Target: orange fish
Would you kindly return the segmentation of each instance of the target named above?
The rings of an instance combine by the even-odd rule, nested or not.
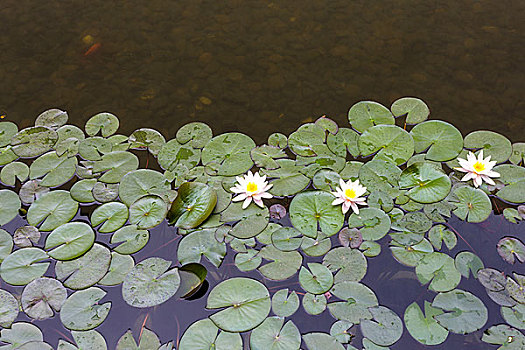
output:
[[[84,53],[84,56],[88,56],[95,53],[101,47],[101,43],[98,42],[90,46],[88,50]]]

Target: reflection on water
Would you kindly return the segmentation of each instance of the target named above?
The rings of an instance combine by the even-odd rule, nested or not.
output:
[[[0,111],[23,126],[30,124],[39,113],[53,106],[67,110],[75,124],[83,124],[89,116],[104,110],[113,111],[123,122],[121,132],[127,134],[139,127],[154,127],[170,138],[180,126],[193,119],[211,123],[216,133],[238,130],[250,135],[259,143],[278,128],[288,134],[304,120],[326,114],[344,126],[347,109],[358,100],[373,99],[387,105],[402,96],[418,96],[432,108],[433,117],[450,121],[464,133],[485,128],[493,129],[517,141],[525,121],[520,115],[524,105],[525,53],[525,2],[517,0],[416,1],[412,0],[384,1],[275,1],[233,0],[224,1],[196,0],[129,2],[99,1],[56,1],[4,0],[0,6],[2,17],[0,68]]]

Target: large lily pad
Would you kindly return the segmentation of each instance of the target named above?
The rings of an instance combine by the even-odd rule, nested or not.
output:
[[[492,206],[489,198],[482,190],[473,188],[468,186],[457,187],[453,192],[454,195],[457,200],[456,207],[453,211],[454,214],[463,220],[474,223],[481,222],[487,219],[492,211]]]
[[[183,165],[190,169],[191,169],[199,164],[201,156],[201,151],[192,147],[188,144],[181,145],[177,140],[171,140],[164,145],[160,151],[158,155],[158,163],[164,170],[173,171],[177,168],[177,166]]]
[[[121,228],[114,233],[111,238],[111,244],[118,244],[113,250],[121,254],[132,254],[137,252],[143,248],[147,243],[149,239],[149,231],[145,230],[138,229],[136,225],[128,225]]]
[[[249,205],[246,209],[242,209],[242,202],[234,202],[229,205],[220,215],[221,222],[237,222],[235,224],[229,233],[233,236],[240,239],[247,239],[256,236],[260,233],[267,227],[269,220],[269,211],[267,207],[261,208],[254,204]]]
[[[443,171],[437,170],[433,164],[426,162],[416,163],[406,168],[400,176],[399,185],[401,189],[409,189],[405,194],[411,199],[420,203],[430,203],[439,202],[447,196],[451,188],[451,182],[448,176]]]
[[[290,159],[278,159],[276,162],[279,168],[273,170],[263,169],[262,172],[269,177],[274,179],[269,182],[274,186],[268,191],[275,196],[288,196],[296,194],[306,188],[310,184],[310,179],[299,171],[303,168],[298,166],[294,160]]]
[[[67,297],[67,292],[61,282],[53,278],[41,277],[31,282],[25,287],[21,297],[21,304],[24,311],[31,318],[39,320],[43,320],[53,316],[55,312],[59,312]]]
[[[180,284],[180,278],[177,267],[170,270],[171,262],[163,259],[154,257],[146,259],[138,263],[126,277],[122,286],[122,295],[124,299],[129,305],[139,308],[144,308],[162,304],[173,296],[176,292]]]
[[[322,294],[328,291],[332,287],[333,283],[333,276],[330,270],[325,266],[321,264],[317,263],[308,263],[308,270],[303,265],[299,273],[299,281],[304,290],[310,293],[315,294]]]
[[[397,100],[391,105],[391,109],[392,113],[396,118],[401,116],[406,115],[406,124],[415,124],[420,123],[426,120],[430,114],[430,110],[423,100],[413,97],[404,97]]]
[[[500,198],[511,203],[521,203],[525,201],[525,171],[524,167],[507,164],[497,166],[493,170],[501,174],[499,180],[506,185],[495,194]]]
[[[5,328],[9,328],[16,319],[19,313],[19,305],[18,301],[12,294],[5,290],[0,289],[0,327]]]
[[[502,163],[508,160],[512,153],[512,144],[505,136],[491,131],[483,130],[470,132],[464,139],[464,147],[468,149],[482,149],[485,157],[490,156],[492,157],[490,158],[498,163]]]
[[[4,225],[8,223],[16,217],[18,213],[18,211],[21,207],[21,202],[18,196],[15,192],[8,190],[0,190],[0,226]]]
[[[32,226],[40,225],[39,229],[42,231],[51,231],[68,222],[74,217],[78,210],[78,203],[72,199],[70,194],[68,191],[60,190],[51,191],[42,195],[37,199],[33,203],[30,207],[27,214],[27,221]]]
[[[456,270],[454,259],[445,254],[437,252],[433,252],[424,256],[418,263],[416,267],[416,273],[420,282],[424,284],[430,283],[428,287],[431,290],[439,292],[446,292],[455,288],[459,283],[461,279],[461,274]]]
[[[301,335],[299,330],[295,324],[291,320],[284,324],[284,318],[278,317],[269,317],[260,325],[254,329],[252,331],[250,335],[250,350],[299,350],[301,343]]]
[[[359,228],[363,240],[370,240],[375,241],[380,239],[385,236],[390,229],[391,223],[389,216],[385,214],[382,210],[374,208],[364,208],[360,210],[359,214],[353,213],[349,218],[348,223],[350,228]]]
[[[250,137],[240,133],[225,133],[211,139],[204,148],[201,156],[203,165],[208,166],[213,166],[218,175],[227,176],[238,175],[246,172],[254,165],[249,152],[256,146],[254,141]]]
[[[102,304],[98,302],[106,295],[106,292],[97,287],[92,287],[85,290],[75,292],[63,303],[60,314],[60,318],[64,326],[71,330],[83,331],[93,329],[102,323],[109,313],[111,306],[111,302],[107,302]]]
[[[87,135],[94,136],[100,132],[103,137],[107,137],[112,135],[117,131],[119,126],[119,122],[118,118],[114,115],[106,112],[102,112],[97,114],[93,116],[86,122],[85,128]]]
[[[432,120],[430,121],[426,121],[415,126],[410,132],[414,140],[414,147],[416,153],[424,152],[426,149],[426,159],[434,161],[448,161],[457,157],[463,149],[463,138],[459,130],[452,125],[446,122],[438,120]]]
[[[161,344],[159,339],[157,335],[153,332],[147,328],[143,328],[140,333],[138,345],[134,338],[131,330],[128,330],[119,340],[116,347],[116,350],[140,350],[159,349]]]
[[[295,274],[298,271],[302,264],[302,257],[300,253],[296,251],[284,252],[271,245],[263,247],[259,254],[263,259],[273,261],[262,266],[258,270],[267,278],[273,280],[284,280],[289,278]]]
[[[208,185],[196,182],[186,182],[179,187],[178,195],[171,207],[168,214],[169,222],[179,228],[188,229],[195,228],[205,221],[212,212],[217,202],[217,198],[216,191],[209,186]]]
[[[323,264],[329,268],[332,272],[336,272],[334,279],[334,283],[345,281],[360,281],[365,276],[367,269],[367,261],[363,253],[358,250],[347,247],[336,247],[326,254],[323,259]]]
[[[41,277],[47,270],[50,262],[42,262],[50,257],[40,248],[29,247],[29,248],[18,249],[5,258],[0,266],[0,277],[7,283],[13,285],[25,285],[37,278]]]
[[[388,346],[394,344],[401,337],[403,330],[403,324],[400,318],[391,310],[383,306],[378,306],[369,309],[373,316],[373,320],[362,320],[360,324],[363,335],[364,336],[376,344],[382,346]]]
[[[338,342],[336,338],[328,334],[324,333],[312,332],[313,333],[304,334],[303,339],[306,345],[308,350],[344,350],[343,345]]]
[[[270,311],[271,303],[269,293],[265,286],[261,283],[255,280],[247,278],[238,277],[231,278],[220,283],[209,293],[206,307],[209,309],[224,309],[210,316],[210,318],[220,329],[230,332],[242,332],[250,330],[261,324],[268,315]]]
[[[351,107],[348,113],[348,118],[350,123],[354,129],[361,133],[374,126],[374,125],[385,124],[393,125],[395,122],[394,118],[388,108],[374,101],[360,101]]]
[[[443,328],[433,317],[444,313],[441,309],[435,308],[426,300],[424,305],[425,309],[425,315],[421,310],[418,304],[414,302],[407,307],[404,314],[404,320],[408,331],[417,341],[425,345],[437,345],[443,343],[447,338],[449,333],[447,329]]]
[[[200,122],[191,122],[183,126],[177,131],[176,136],[177,141],[183,144],[188,143],[191,147],[199,149],[203,148],[210,140],[213,135],[211,128],[207,124]]]
[[[113,232],[120,228],[127,222],[129,214],[128,208],[123,203],[117,202],[109,202],[111,203],[106,203],[96,208],[93,212],[91,216],[91,225],[94,227],[102,224],[97,230],[102,233],[106,233]]]
[[[396,197],[400,194],[398,181],[402,171],[394,164],[388,161],[377,159],[368,162],[359,168],[359,179],[363,185],[367,187],[367,190],[371,192],[376,191],[380,191],[389,195],[392,197]]]
[[[130,136],[129,139],[130,145],[130,149],[146,149],[153,155],[157,156],[159,152],[166,142],[164,137],[161,133],[156,130],[147,128],[136,129]]]
[[[30,127],[22,130],[12,137],[11,142],[12,149],[17,156],[24,158],[31,158],[36,157],[50,150],[55,144],[58,139],[58,135],[57,132],[50,128],[42,126],[36,126],[34,127]]]
[[[100,285],[111,286],[118,285],[122,283],[127,275],[133,268],[135,266],[135,262],[132,256],[128,255],[122,255],[116,252],[111,252],[111,259],[109,267],[107,272],[105,276],[98,282]]]
[[[509,264],[514,264],[516,259],[521,263],[525,262],[525,246],[519,239],[511,237],[504,237],[498,242],[497,247],[498,254]]]
[[[374,159],[380,159],[392,162],[398,165],[405,163],[414,153],[414,141],[411,135],[403,129],[393,125],[379,125],[370,128],[361,135],[358,141],[360,151],[363,156],[367,156],[376,153]]]
[[[101,159],[94,162],[93,167],[93,172],[98,173],[103,173],[99,180],[100,181],[106,183],[118,183],[126,173],[137,170],[139,163],[138,157],[129,152],[119,151],[108,153],[103,155]]]
[[[77,162],[77,157],[70,157],[66,154],[58,156],[56,152],[49,152],[37,158],[31,165],[30,170],[30,178],[32,180],[43,177],[40,185],[48,187],[56,187],[65,183],[71,179],[75,173]]]
[[[171,187],[168,181],[160,172],[148,169],[140,169],[127,173],[122,179],[119,188],[119,196],[121,201],[129,207],[140,198],[149,195],[156,195],[164,198],[171,188]]]
[[[201,255],[204,255],[214,266],[219,267],[221,264],[223,259],[226,254],[226,244],[219,242],[215,239],[215,229],[206,229],[197,230],[185,236],[179,244],[177,252],[177,259],[184,265],[190,263],[200,263]]]
[[[206,318],[207,319],[200,320],[194,323],[186,330],[181,339],[178,349],[181,350],[208,350],[212,349],[219,350],[241,350],[243,349],[241,336],[237,333],[232,333],[221,331],[219,334],[219,329],[210,319]]]
[[[146,229],[154,227],[160,224],[166,217],[168,210],[168,206],[164,199],[158,196],[153,195],[149,196],[146,196],[139,199],[129,207],[129,219],[130,223],[136,225],[140,229]]]
[[[43,335],[40,329],[36,326],[30,323],[22,322],[17,322],[12,325],[11,328],[6,328],[1,330],[0,334],[0,338],[6,345],[2,346],[2,350],[16,350],[21,348],[24,344],[34,342],[43,342]],[[45,348],[43,349],[47,350],[50,348]]]
[[[19,162],[12,162],[3,167],[0,174],[0,179],[2,183],[8,186],[15,186],[17,178],[21,183],[25,182],[29,175],[29,167],[25,163]]]
[[[2,229],[0,229],[0,263],[11,253],[13,246],[13,237],[6,231]]]
[[[344,217],[339,207],[331,205],[335,197],[329,193],[322,191],[312,191],[299,194],[293,198],[289,209],[290,219],[295,228],[302,232],[306,236],[314,238],[317,236],[317,231],[319,227],[326,235],[331,236],[337,233],[342,228]]]
[[[273,295],[272,300],[272,310],[274,314],[280,317],[289,317],[294,314],[297,310],[299,306],[299,297],[295,291],[289,292],[288,288],[286,288],[278,291]]]
[[[95,234],[92,228],[87,224],[80,222],[72,222],[60,226],[49,234],[46,239],[45,249],[52,249],[47,253],[53,258],[59,260],[71,260],[83,254],[91,248],[95,239]]]

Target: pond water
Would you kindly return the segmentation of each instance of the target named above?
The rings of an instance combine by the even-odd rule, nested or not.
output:
[[[295,2],[230,0],[222,2],[204,0],[152,1],[145,2],[77,1],[67,2],[51,0],[44,2],[4,0],[0,6],[2,17],[0,69],[0,113],[4,121],[16,122],[20,129],[33,125],[35,117],[49,107],[68,111],[70,124],[82,127],[91,116],[102,111],[114,113],[121,120],[119,133],[126,135],[141,127],[155,128],[169,140],[181,126],[192,121],[201,121],[210,125],[215,135],[232,131],[244,132],[261,145],[272,132],[291,133],[302,124],[326,115],[342,126],[348,126],[347,111],[356,101],[373,99],[387,106],[402,96],[418,96],[430,106],[432,118],[452,122],[464,135],[474,130],[488,129],[501,133],[514,142],[522,141],[525,121],[520,112],[524,108],[525,54],[525,2],[521,1],[338,1],[309,1]],[[113,305],[108,319],[97,329],[104,335],[111,350],[128,327],[137,335],[144,325],[158,334],[162,342],[178,339],[190,324],[211,314],[205,309],[206,297],[190,301],[173,299],[157,307],[143,310],[131,307],[121,299],[121,286],[105,288]],[[381,303],[401,315],[412,301],[432,300],[435,294],[419,283],[413,268],[403,266],[393,259],[388,249],[390,238],[381,239],[382,255],[369,259],[369,269],[363,282],[376,293]],[[467,223],[454,218],[447,223],[462,235],[450,256],[467,249],[481,256],[485,265],[510,274],[524,268],[505,263],[494,248],[501,237],[523,235],[523,224],[510,224],[499,211],[482,224]],[[164,223],[151,230],[149,245],[134,256],[136,263],[152,255],[175,261],[177,244],[175,229]],[[285,287],[300,289],[297,276],[284,282],[265,281],[257,272],[242,273],[233,265],[233,254],[228,253],[220,270],[203,260],[208,272],[209,290],[225,278],[240,276],[259,278],[272,292]],[[458,288],[473,292],[489,309],[488,326],[505,323],[496,304],[491,300],[479,282],[472,278],[462,280]],[[292,318],[302,333],[317,331],[328,332],[334,320],[326,310],[321,316],[309,316],[301,308]],[[447,341],[433,349],[494,349],[498,347],[480,341],[484,328],[467,336],[450,335]],[[36,323],[44,332],[46,341],[53,345],[70,334],[55,317]],[[405,331],[403,337],[390,349],[420,349],[429,348],[418,343]],[[26,223],[18,219],[2,227],[9,232]],[[107,244],[110,237],[99,234],[96,240]],[[23,287],[0,286],[20,294]],[[19,320],[30,320],[21,313]],[[338,236],[332,236],[334,246]]]

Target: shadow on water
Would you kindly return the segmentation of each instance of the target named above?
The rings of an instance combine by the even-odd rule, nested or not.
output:
[[[209,284],[206,294],[195,300],[185,300],[173,298],[162,304],[151,308],[139,309],[127,305],[122,298],[120,286],[102,288],[108,292],[102,302],[111,301],[112,305],[108,318],[96,329],[106,337],[109,348],[113,348],[122,334],[130,328],[137,335],[144,326],[156,332],[162,342],[180,339],[185,329],[195,321],[207,317],[214,312],[205,309],[207,296],[210,290],[221,281],[233,277],[240,276],[256,278],[265,284],[272,294],[283,288],[297,291],[301,299],[302,290],[299,283],[297,274],[285,281],[272,281],[263,277],[257,272],[242,272],[237,269],[233,261],[234,253],[229,247],[228,252],[220,268],[216,268],[203,258],[201,262],[208,270],[207,280]],[[437,293],[430,291],[417,280],[414,268],[404,266],[395,261],[388,247],[390,240],[387,236],[381,240],[382,252],[378,257],[368,258],[368,271],[362,282],[375,292],[381,305],[387,306],[402,317],[407,306],[415,301],[420,305],[426,300],[431,302]],[[467,223],[452,217],[447,223],[461,235],[456,246],[449,254],[454,256],[461,251],[469,250],[481,257],[486,267],[492,267],[510,275],[520,267],[506,264],[496,252],[496,244],[502,237],[523,231],[523,224],[511,224],[500,215],[492,215],[488,220],[480,224]],[[497,345],[492,345],[481,342],[482,331],[492,325],[505,323],[499,311],[499,306],[488,297],[483,286],[472,275],[469,279],[463,278],[457,288],[469,291],[481,299],[488,309],[490,318],[483,329],[466,336],[450,334],[445,343],[431,348],[440,350],[461,349],[496,349]],[[132,255],[136,262],[154,256],[176,262],[179,239],[175,229],[165,222],[150,231],[150,240],[144,249]],[[335,320],[327,310],[316,316],[308,315],[301,306],[291,318],[303,334],[315,331],[329,332],[331,326]],[[69,331],[63,327],[57,316],[44,321],[31,321],[45,333],[45,340],[52,344],[57,344],[58,340],[70,338]],[[425,349],[430,348],[415,341],[405,329],[402,338],[390,349]],[[27,223],[20,217],[3,227],[9,231]],[[97,242],[108,244],[111,235],[98,233]],[[361,339],[358,326],[354,326],[350,334],[357,334],[352,343],[357,344]],[[3,286],[3,288],[20,295],[24,287]],[[305,262],[318,262],[322,259],[303,256]],[[18,320],[31,322],[30,318],[21,313]],[[340,245],[336,236],[332,236],[332,247]],[[46,275],[54,277],[54,268],[50,267]],[[286,216],[280,223],[289,225],[289,220]],[[44,233],[38,246],[42,246],[46,236]],[[327,302],[333,301],[337,298],[332,296]]]

